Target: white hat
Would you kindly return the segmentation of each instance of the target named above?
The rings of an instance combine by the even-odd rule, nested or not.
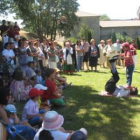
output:
[[[33,87],[39,90],[47,90],[48,88],[47,87],[40,84],[37,84]]]

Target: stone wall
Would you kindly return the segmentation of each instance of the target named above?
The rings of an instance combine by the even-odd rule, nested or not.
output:
[[[73,32],[72,30],[71,36],[78,38],[77,37],[77,36],[80,30],[80,27],[82,23],[86,24],[89,28],[93,30],[93,34],[92,37],[96,40],[97,44],[100,40],[100,29],[99,20],[99,16],[94,16],[96,17],[93,16],[91,17],[80,17],[79,25],[75,26],[75,28]]]
[[[102,28],[101,26],[100,31],[100,38],[106,40],[110,38],[111,38],[111,33],[113,28],[115,32],[118,33],[123,34],[121,35],[127,34],[127,36],[131,36],[129,37],[136,39],[134,38],[139,37],[140,39],[140,27],[116,27],[110,28],[112,27],[106,28]]]

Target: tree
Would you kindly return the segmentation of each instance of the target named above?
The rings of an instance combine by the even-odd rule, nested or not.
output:
[[[104,14],[100,16],[100,21],[110,21],[111,20],[110,17],[105,14]]]
[[[137,44],[139,51],[140,49],[140,42],[139,37],[137,37],[135,43],[136,41],[136,46]]]
[[[89,43],[91,39],[93,34],[94,33],[92,29],[88,28],[88,26],[87,25],[83,23],[82,25],[81,23],[81,27],[80,30],[78,34],[78,37],[83,38],[81,37],[85,37],[85,38]]]
[[[45,36],[49,36],[54,40],[56,36],[57,32],[58,33],[63,36],[67,36],[70,35],[70,31],[74,28],[74,25],[78,23],[78,19],[75,13],[78,9],[79,3],[78,5],[77,0],[69,0],[71,1],[65,0],[23,0],[21,3],[21,0],[13,0],[14,2],[13,6],[14,8],[13,12],[16,12],[17,16],[24,20],[23,21],[23,22],[26,26],[26,28],[28,28],[33,31],[34,31],[38,34],[39,38],[43,38],[43,34]]]
[[[113,44],[114,43],[115,43],[117,39],[116,34],[114,30],[112,30],[111,39]]]
[[[12,1],[10,0],[0,0],[0,14],[7,14],[7,10],[10,8],[11,4]]]

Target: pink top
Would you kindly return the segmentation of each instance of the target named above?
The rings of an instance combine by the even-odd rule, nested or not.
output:
[[[132,53],[132,55],[137,55],[137,52],[136,51],[138,49],[138,46],[132,45],[132,44],[130,45],[130,49]],[[136,49],[136,50],[135,50]],[[134,51],[133,51],[134,50]]]
[[[89,43],[87,42],[83,44],[83,46],[84,52],[88,52],[89,48]]]
[[[131,51],[129,50],[124,52],[124,56],[128,56],[129,58],[130,59],[125,59],[125,64],[126,68],[128,66],[134,65],[134,64]]]

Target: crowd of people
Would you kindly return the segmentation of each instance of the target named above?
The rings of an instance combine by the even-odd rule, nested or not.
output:
[[[126,76],[127,80],[126,84],[124,88],[129,90],[131,87],[133,71],[134,71],[136,62],[136,54],[137,47],[134,40],[131,41],[131,45],[125,42],[120,43],[120,42],[117,38],[116,43],[113,44],[111,39],[107,39],[106,44],[104,40],[101,40],[99,45],[96,45],[95,39],[91,39],[88,43],[85,38],[83,38],[75,43],[73,43],[69,40],[65,41],[61,47],[58,41],[53,41],[49,39],[45,39],[41,42],[39,39],[31,40],[26,40],[25,38],[21,38],[19,34],[20,28],[15,21],[15,25],[11,25],[9,21],[7,26],[4,19],[0,28],[3,45],[2,55],[3,61],[3,69],[1,73],[0,82],[0,116],[2,121],[4,121],[7,126],[7,131],[10,136],[14,137],[15,132],[17,130],[22,130],[18,132],[22,137],[27,139],[42,140],[47,137],[51,140],[86,140],[87,134],[86,130],[83,128],[79,130],[75,131],[69,131],[65,130],[62,126],[64,120],[63,116],[54,111],[51,110],[51,106],[65,107],[66,105],[65,100],[64,89],[71,85],[71,83],[67,83],[67,79],[59,74],[62,72],[70,74],[84,70],[86,65],[86,70],[91,71],[95,68],[94,72],[98,71],[97,67],[99,63],[99,66],[104,68],[106,67],[111,68],[111,72],[115,75],[116,71],[113,65],[110,61],[115,55],[119,56],[115,64],[123,67],[126,66]],[[16,113],[16,107],[12,104],[15,104],[22,100],[27,102],[24,107],[22,115],[22,120],[20,121]],[[8,83],[4,82],[3,75],[8,73],[8,76],[12,77]],[[111,91],[106,88],[106,91],[112,94],[116,88],[116,81],[113,91]],[[41,128],[37,131],[33,126],[40,126]],[[11,131],[13,128],[15,131]]]

